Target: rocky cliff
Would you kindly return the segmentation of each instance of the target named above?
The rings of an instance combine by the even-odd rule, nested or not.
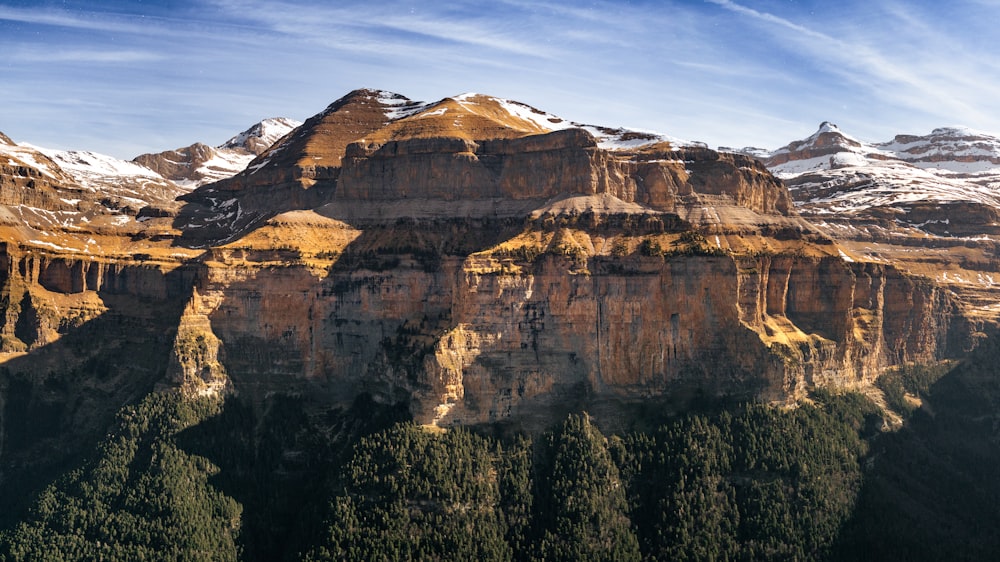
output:
[[[929,280],[845,248],[795,212],[788,190],[755,159],[649,134],[576,125],[516,102],[469,94],[426,104],[383,92],[361,90],[337,101],[257,157],[243,173],[180,197],[176,216],[147,214],[117,232],[76,223],[60,230],[59,244],[15,226],[7,231],[4,350],[19,373],[32,373],[44,356],[68,369],[87,361],[113,365],[131,352],[130,337],[75,358],[60,341],[89,341],[85,327],[108,324],[134,327],[157,344],[143,352],[166,370],[141,376],[115,366],[107,384],[121,386],[128,377],[202,394],[238,393],[258,401],[276,392],[306,396],[318,414],[367,394],[382,402],[407,404],[416,421],[439,425],[503,422],[538,430],[570,409],[585,407],[609,420],[626,419],[632,403],[684,403],[697,396],[727,395],[785,403],[801,399],[812,386],[866,387],[888,366],[954,357],[973,345],[975,327],[961,301]]]

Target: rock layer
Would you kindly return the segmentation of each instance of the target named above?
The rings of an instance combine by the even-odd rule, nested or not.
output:
[[[948,291],[895,267],[848,252],[794,211],[788,190],[753,158],[647,135],[625,139],[613,150],[590,129],[570,127],[548,115],[501,99],[468,95],[423,105],[384,92],[354,91],[262,153],[243,173],[185,195],[176,218],[143,214],[127,233],[67,227],[59,245],[17,228],[0,232],[9,241],[3,350],[16,357],[57,349],[83,326],[103,321],[135,326],[168,352],[158,384],[180,387],[192,394],[240,393],[259,402],[275,392],[309,396],[317,415],[367,394],[382,402],[405,403],[420,423],[442,425],[502,422],[540,430],[569,409],[588,408],[608,418],[627,418],[635,402],[683,402],[707,394],[792,403],[814,386],[865,388],[887,367],[959,355],[974,344],[974,326]],[[152,321],[146,310],[168,310]],[[105,358],[121,358],[107,345]]]

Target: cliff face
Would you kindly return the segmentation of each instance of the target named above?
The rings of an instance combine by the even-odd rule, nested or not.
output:
[[[610,216],[584,219],[565,215],[521,223],[509,220],[432,220],[359,228],[331,221],[311,228],[329,228],[322,251],[304,245],[282,252],[235,243],[215,253],[181,322],[185,370],[173,370],[176,379],[196,393],[228,388],[242,394],[260,397],[293,389],[328,404],[344,403],[363,392],[387,402],[407,402],[418,422],[443,425],[509,421],[530,429],[543,428],[562,412],[585,405],[609,417],[627,415],[624,404],[648,400],[683,400],[703,392],[784,402],[797,399],[814,386],[864,388],[886,367],[911,362],[931,362],[960,352],[969,345],[969,326],[946,292],[885,265],[853,263],[834,256],[808,253],[809,241],[756,238],[752,247],[785,244],[786,250],[768,256],[733,249],[727,236],[725,252],[690,234]],[[288,240],[288,224],[273,223],[265,238]]]
[[[21,373],[63,361],[62,369],[124,363],[137,336],[147,357],[159,360],[157,369],[114,368],[102,391],[120,399],[129,376],[145,385],[176,385],[193,394],[239,393],[260,400],[274,392],[306,395],[319,412],[349,403],[362,392],[387,403],[407,403],[418,422],[439,425],[507,422],[538,430],[571,409],[585,407],[607,418],[627,417],[630,404],[650,400],[681,403],[699,395],[730,395],[781,402],[797,401],[813,386],[865,387],[886,367],[956,355],[972,345],[973,326],[948,291],[887,264],[850,254],[794,211],[787,189],[756,160],[645,134],[574,126],[522,104],[470,94],[423,105],[385,92],[359,91],[342,98],[264,152],[241,174],[185,195],[175,219],[147,214],[120,231],[81,222],[66,226],[0,228],[6,246],[2,346]],[[71,350],[92,345],[90,327],[111,325],[124,343],[106,342],[75,358]],[[41,235],[62,228],[58,243]],[[29,387],[39,393],[46,383],[38,378]]]
[[[52,480],[91,451],[95,440],[106,432],[122,404],[134,403],[164,383],[183,306],[187,301],[197,271],[174,263],[170,265],[27,247],[6,242],[0,248],[0,455],[0,502],[16,513],[39,490],[35,487]]]

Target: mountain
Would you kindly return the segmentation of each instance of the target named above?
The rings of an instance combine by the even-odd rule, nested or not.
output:
[[[0,140],[0,505],[0,557],[45,558],[55,544],[71,558],[152,558],[168,550],[190,558],[207,551],[261,559],[418,557],[515,558],[596,558],[828,558],[842,528],[867,538],[870,518],[851,519],[857,497],[866,497],[878,517],[899,496],[900,474],[881,463],[913,466],[912,458],[878,446],[909,441],[942,451],[936,474],[949,474],[967,458],[1000,458],[954,447],[954,432],[877,441],[881,429],[898,428],[924,398],[948,423],[974,395],[979,399],[954,428],[977,428],[976,448],[996,444],[991,393],[988,370],[936,385],[952,359],[990,363],[988,340],[1000,313],[992,279],[1000,279],[991,213],[988,135],[946,131],[879,144],[861,142],[831,125],[776,152],[731,153],[645,131],[582,125],[511,100],[467,93],[427,103],[381,90],[355,90],[288,132],[235,175],[188,189],[147,168],[86,153],[49,151]],[[950,495],[923,494],[920,507],[978,489],[961,477]],[[993,503],[988,495],[969,516],[950,507],[945,521],[973,521]],[[226,150],[266,136],[263,124],[217,149]],[[968,552],[990,552],[997,542],[989,535]],[[918,529],[941,529],[921,511]],[[845,552],[864,552],[868,543],[842,545]]]
[[[469,93],[426,104],[383,91],[357,89],[333,103],[262,154],[240,174],[189,193],[173,227],[184,234],[174,244],[208,251],[196,293],[179,324],[178,349],[191,349],[171,360],[172,377],[191,392],[235,392],[256,397],[313,384],[312,394],[337,402],[365,393],[387,402],[404,401],[417,421],[441,425],[509,420],[532,428],[544,427],[560,404],[586,399],[594,409],[644,396],[664,396],[701,387],[711,393],[748,392],[775,400],[795,400],[814,384],[858,385],[897,362],[935,360],[971,346],[970,326],[949,295],[919,277],[898,272],[891,263],[865,261],[798,216],[787,191],[755,160],[640,131],[581,126],[521,103]],[[711,355],[724,374],[708,375],[700,365]],[[909,316],[886,316],[895,307],[912,309]]]
[[[144,154],[137,157],[132,161],[155,171],[165,178],[185,188],[192,188],[208,183],[228,178],[242,171],[256,157],[302,123],[286,118],[271,118],[261,121],[216,147],[211,147],[201,143],[196,143],[189,146],[155,154]]]
[[[936,129],[928,136],[899,135],[892,141],[881,143],[864,143],[845,134],[835,125],[823,123],[815,134],[770,153],[758,154],[772,171],[786,182],[804,213],[815,214],[864,211],[873,207],[894,207],[920,201],[952,202],[967,201],[994,207],[1000,202],[993,194],[993,188],[1000,184],[1000,139],[965,129]]]
[[[474,139],[512,139],[562,130],[585,131],[593,138],[595,147],[611,150],[655,145],[664,142],[695,148],[701,146],[643,131],[583,125],[567,121],[519,102],[477,94],[464,94],[430,103],[413,101],[399,94],[377,90],[360,89],[352,92],[339,99],[255,159],[243,172],[183,197],[188,203],[177,225],[194,238],[230,240],[243,234],[249,228],[284,210],[317,207],[326,202],[347,166],[340,166],[349,149],[359,151],[364,147],[375,148],[408,140],[449,138],[468,142]],[[431,154],[439,149],[429,143],[420,153]]]
[[[865,386],[888,366],[952,356],[973,345],[973,328],[961,304],[935,284],[834,240],[829,228],[812,224],[796,213],[788,190],[755,159],[647,132],[579,125],[521,103],[480,94],[464,94],[425,104],[386,91],[356,90],[334,102],[256,157],[242,173],[181,195],[169,204],[144,206],[129,228],[96,230],[80,221],[30,234],[10,233],[9,263],[19,263],[8,299],[23,305],[7,314],[5,352],[54,353],[76,323],[111,317],[104,294],[113,286],[118,300],[157,298],[182,313],[169,321],[175,333],[162,382],[196,394],[236,393],[261,398],[275,392],[309,392],[321,402],[343,403],[366,393],[388,403],[404,402],[419,422],[440,425],[508,421],[533,428],[545,427],[563,404],[584,400],[596,411],[650,396],[665,398],[696,391],[794,402],[816,385]],[[836,132],[829,127],[810,142],[827,151]],[[128,305],[116,313],[127,319],[134,311]],[[32,253],[50,246],[39,261]]]
[[[841,131],[835,124],[823,123],[814,135],[771,152],[754,152],[787,186],[799,212],[829,236],[864,259],[894,263],[913,273],[930,278],[963,296],[973,315],[995,317],[998,292],[995,236],[1000,234],[1000,199],[995,188],[1000,187],[1000,138],[963,128],[939,128],[924,136],[899,135],[890,141],[875,143],[863,142]]]
[[[138,222],[149,208],[176,208],[175,198],[185,191],[153,171],[133,163],[90,152],[54,150],[10,142],[0,143],[0,183],[4,188],[0,200],[0,223],[11,229],[17,244],[61,249],[85,253],[89,251],[93,238],[81,238],[80,233],[87,232],[99,236],[109,233],[114,237],[135,234],[145,227]]]
[[[0,182],[8,187],[0,197],[3,221],[12,226],[23,225],[35,230],[29,238],[42,245],[86,252],[92,243],[89,238],[83,242],[64,235],[67,230],[79,233],[168,237],[179,235],[170,225],[170,218],[181,208],[177,198],[197,185],[231,176],[242,169],[254,156],[296,126],[297,122],[282,117],[261,121],[215,149],[196,142],[188,148],[154,155],[143,155],[129,162],[95,152],[54,150],[25,143],[18,144],[0,133],[0,156],[7,157],[0,169]]]

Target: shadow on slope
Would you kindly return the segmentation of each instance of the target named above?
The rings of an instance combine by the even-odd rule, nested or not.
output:
[[[393,407],[374,403],[368,395],[360,395],[349,408],[329,407],[307,397],[276,394],[257,406],[238,396],[228,396],[220,414],[182,432],[177,438],[178,445],[189,453],[204,456],[221,470],[209,482],[242,505],[243,511],[239,540],[243,550],[242,560],[255,561],[299,560],[323,532],[322,521],[334,492],[332,481],[351,455],[353,446],[362,438],[409,418],[405,405]]]
[[[139,401],[163,380],[180,314],[189,298],[194,274],[193,269],[182,267],[164,275],[162,281],[167,298],[161,299],[124,294],[116,290],[102,290],[99,294],[108,310],[100,316],[68,331],[59,340],[0,364],[0,506],[0,528],[6,528],[17,521],[38,492],[59,475],[78,466],[85,455],[91,454],[122,406]]]
[[[1000,549],[1000,366],[1000,338],[995,334],[967,358],[933,385],[923,404],[901,430],[879,436],[873,443],[866,465],[864,482],[853,517],[840,534],[837,560],[983,560],[995,558]]]

